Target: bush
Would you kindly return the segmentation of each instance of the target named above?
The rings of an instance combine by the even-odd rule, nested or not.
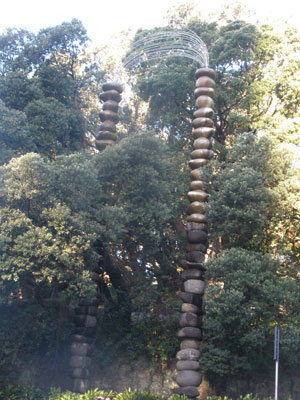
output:
[[[18,385],[7,385],[7,386],[0,388],[0,400],[47,400],[45,396],[44,396],[39,388],[33,386],[25,387]]]
[[[163,397],[158,395],[152,394],[149,392],[141,392],[136,390],[132,391],[129,389],[125,391],[125,392],[117,394],[114,400],[164,400],[164,398]],[[175,394],[169,397],[168,400],[187,400],[187,398],[188,397]]]
[[[239,397],[238,400],[258,400],[258,396],[250,393]],[[233,400],[226,396],[222,397],[223,396],[219,396],[213,395],[215,396],[210,396],[206,397],[206,400]],[[264,400],[272,400],[271,396],[266,398],[262,399]]]
[[[137,319],[132,318],[131,324],[126,319],[126,304],[118,302],[113,303],[98,312],[98,327],[96,344],[97,350],[97,362],[105,369],[109,364],[121,354],[129,360],[134,360],[144,357],[150,362],[150,366],[156,369],[169,360],[174,359],[179,347],[179,341],[174,333],[179,329],[178,326],[180,303],[179,299],[165,291],[152,290],[146,289],[137,297],[132,302],[130,311],[134,311],[137,315]]]
[[[0,298],[0,313],[1,317],[0,328],[0,375],[9,379],[9,374],[23,369],[25,360],[29,358],[33,360],[42,354],[46,357],[53,358],[58,349],[61,355],[70,336],[71,332],[71,321],[66,318],[62,318],[61,310],[65,311],[66,307],[62,304],[57,307],[51,305],[43,306],[34,301],[18,299],[14,300],[7,304],[1,304]],[[3,383],[12,383],[7,380]]]
[[[157,396],[152,394],[148,392],[141,392],[136,390],[132,391],[129,389],[121,393],[117,394],[117,395],[114,400],[162,400],[162,397]]]
[[[90,390],[83,394],[79,394],[68,391],[62,393],[60,389],[53,388],[50,393],[46,400],[96,400],[99,398],[103,399],[107,398],[111,398],[115,395],[111,392],[107,393],[98,389]]]
[[[99,400],[164,400],[163,397],[146,392],[141,392],[136,390],[132,391],[129,389],[122,393],[116,394],[112,392],[107,392],[97,389],[90,390],[83,394],[79,394],[68,391],[63,392],[58,388],[52,388],[49,394],[43,394],[41,390],[33,386],[28,387],[24,387],[17,385],[7,385],[7,386],[0,388],[0,400]],[[187,400],[186,396],[175,395],[171,395],[168,400]],[[250,398],[245,400],[251,400]]]

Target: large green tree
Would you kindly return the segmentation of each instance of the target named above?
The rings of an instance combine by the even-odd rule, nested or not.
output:
[[[33,285],[50,283],[53,291],[53,282],[61,283],[79,279],[76,274],[82,275],[84,281],[87,271],[102,265],[98,259],[108,252],[116,266],[122,270],[127,264],[130,268],[132,279],[136,279],[135,274],[162,283],[165,278],[173,287],[172,276],[176,278],[176,251],[178,239],[176,235],[176,220],[181,213],[185,203],[183,196],[185,184],[180,181],[179,174],[183,159],[179,159],[159,140],[148,134],[143,136],[135,136],[98,155],[93,156],[83,155],[59,156],[54,164],[44,159],[40,155],[31,153],[12,160],[1,168],[1,208],[3,229],[1,253],[3,279],[16,286],[16,290],[8,289],[17,294],[23,274],[33,280]]]
[[[230,390],[234,389],[233,380],[242,379],[249,384],[244,384],[242,390],[246,393],[253,389],[251,378],[255,381],[256,377],[263,371],[267,372],[273,360],[273,334],[275,325],[279,325],[281,329],[281,363],[290,371],[298,365],[293,355],[294,351],[298,352],[300,344],[295,332],[299,331],[299,308],[298,304],[299,294],[298,282],[290,277],[284,276],[280,273],[280,261],[273,259],[270,255],[238,248],[232,248],[225,251],[217,257],[209,261],[206,276],[213,284],[209,285],[206,291],[206,313],[203,326],[203,339],[200,346],[201,357],[200,362],[202,371],[219,393],[226,393],[231,396]]]
[[[299,61],[294,56],[299,49],[300,39],[297,31],[290,29],[281,34],[277,33],[269,26],[258,27],[250,23],[238,20],[229,22],[221,26],[216,22],[208,23],[195,18],[191,20],[186,19],[179,25],[194,31],[207,45],[210,58],[210,66],[217,71],[215,100],[215,124],[216,128],[215,139],[224,144],[227,137],[246,131],[254,131],[267,128],[275,123],[277,116],[284,115],[291,117],[297,116],[299,109],[299,99],[296,94],[299,81],[295,73],[299,68]],[[191,137],[191,121],[193,109],[193,75],[197,67],[194,62],[176,58],[171,58],[166,61],[160,62],[153,62],[149,65],[141,64],[136,73],[136,90],[139,95],[149,106],[149,112],[146,119],[148,126],[166,134],[172,142],[176,140],[183,144]],[[142,30],[137,32],[134,41],[157,30],[166,28],[156,28],[152,31]]]
[[[107,305],[107,316],[115,309],[113,314],[120,325],[120,330],[116,331],[114,344],[109,337],[110,345],[116,345],[125,329],[130,334],[130,312],[153,312],[156,304],[162,304],[162,298],[177,287],[177,259],[180,249],[181,238],[177,230],[178,220],[185,205],[185,180],[184,158],[170,151],[165,143],[148,133],[131,137],[122,141],[114,147],[96,155],[80,154],[57,156],[54,162],[32,152],[15,159],[0,167],[1,193],[0,223],[1,227],[0,243],[1,303],[12,310],[18,304],[34,304],[33,310],[47,308],[48,304],[65,305],[74,304],[81,298],[95,299],[97,284],[99,301]],[[148,334],[151,342],[152,334]]]
[[[1,154],[12,152],[16,155],[23,154],[29,151],[35,151],[54,159],[56,155],[80,150],[89,143],[89,135],[96,132],[95,119],[89,117],[95,114],[95,99],[101,90],[100,86],[104,73],[94,61],[93,55],[87,51],[88,40],[87,33],[81,22],[75,19],[70,22],[41,30],[35,35],[25,30],[9,29],[0,36],[0,99],[9,110],[24,113],[26,118],[23,124],[26,142],[16,140],[10,145],[6,139],[7,135],[19,137],[18,131],[5,133],[0,137],[1,149]]]
[[[299,195],[299,169],[298,158],[274,140],[274,136],[270,133],[258,136],[251,133],[236,135],[230,146],[220,148],[220,157],[205,167],[204,177],[208,182],[210,197],[206,211],[208,219],[213,253],[217,256],[207,263],[207,278],[209,285],[206,294],[206,306],[203,321],[204,336],[201,346],[201,368],[211,383],[220,392],[225,393],[231,386],[232,379],[240,378],[247,381],[259,371],[267,370],[270,359],[273,328],[277,324],[281,329],[282,361],[287,369],[296,365],[292,353],[300,345],[294,334],[299,331],[300,311],[295,302],[299,292],[299,263],[297,242],[300,211],[297,199]],[[244,391],[254,390],[250,385],[244,385]]]

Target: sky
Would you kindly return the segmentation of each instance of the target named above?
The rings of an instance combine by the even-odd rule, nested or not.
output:
[[[7,0],[1,4],[0,21],[0,33],[10,27],[25,28],[36,33],[40,29],[71,21],[72,17],[82,21],[92,42],[96,44],[107,43],[120,32],[131,28],[134,33],[137,28],[150,28],[156,26],[162,26],[166,24],[165,18],[168,9],[174,5],[182,4],[185,0],[60,0]],[[286,20],[300,28],[300,0],[240,0],[243,5],[256,10],[258,15],[263,18]],[[205,11],[217,11],[226,0],[198,0],[197,4]],[[186,4],[194,1],[186,0]]]

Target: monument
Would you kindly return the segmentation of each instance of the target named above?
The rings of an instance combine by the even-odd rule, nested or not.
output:
[[[174,389],[174,393],[183,394],[192,399],[199,395],[198,387],[202,379],[199,369],[199,347],[201,336],[202,299],[205,288],[205,283],[203,279],[205,268],[204,262],[208,245],[207,240],[207,220],[205,214],[205,207],[208,196],[206,189],[206,182],[202,180],[202,167],[207,164],[213,156],[211,139],[214,133],[213,110],[213,102],[215,82],[215,71],[208,67],[209,63],[208,51],[203,41],[192,31],[185,29],[168,29],[150,34],[134,42],[129,53],[123,63],[125,68],[132,69],[137,67],[143,63],[156,59],[164,59],[170,57],[186,57],[192,59],[198,63],[200,67],[196,70],[195,109],[192,122],[193,132],[193,148],[189,165],[191,172],[190,190],[187,195],[190,202],[187,220],[187,243],[185,259],[180,263],[184,270],[182,274],[183,288],[179,298],[183,301],[179,323],[181,328],[177,334],[181,342],[180,349],[177,353],[177,372],[176,381],[179,387]]]

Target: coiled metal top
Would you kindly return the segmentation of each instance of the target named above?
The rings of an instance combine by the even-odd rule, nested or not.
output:
[[[129,52],[123,61],[123,64],[126,69],[131,69],[138,66],[143,62],[146,62],[155,59],[164,59],[170,57],[186,57],[195,60],[202,67],[208,67],[209,63],[209,57],[206,45],[197,34],[190,30],[185,28],[175,29],[177,28],[168,28],[168,29],[149,34],[134,42],[133,43]]]

